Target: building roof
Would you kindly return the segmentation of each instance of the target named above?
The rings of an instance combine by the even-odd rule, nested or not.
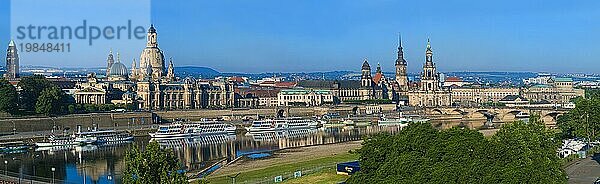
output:
[[[381,73],[376,73],[373,78],[374,79],[372,79],[375,84],[379,84],[379,83],[382,79],[383,78],[383,74]]]
[[[291,95],[296,94],[308,94],[314,92],[316,94],[328,94],[332,93],[328,90],[316,90],[298,89],[286,89],[279,91],[283,94],[287,94]]]
[[[287,88],[291,88],[296,86],[297,83],[295,82],[276,82],[275,85],[275,87]]]
[[[447,77],[445,80],[445,82],[463,82],[461,81],[463,80],[458,77]]]
[[[365,59],[362,65],[362,70],[370,70],[370,66],[367,60],[368,59]]]
[[[527,99],[519,95],[508,95],[506,96],[499,101],[518,101],[516,100],[523,101],[528,101]]]
[[[231,77],[228,79],[228,81],[233,82],[240,83],[244,83],[245,81],[245,79],[241,77],[235,76]]]
[[[555,78],[555,80],[554,78],[555,82],[573,82],[572,78]]]
[[[127,67],[123,64],[119,62],[115,62],[111,67],[110,71],[109,76],[126,76],[128,75],[128,71]]]
[[[297,86],[307,88],[326,89],[330,89],[334,88],[337,83],[339,89],[357,89],[361,87],[361,85],[360,81],[354,80],[304,80],[302,81],[298,81]]]

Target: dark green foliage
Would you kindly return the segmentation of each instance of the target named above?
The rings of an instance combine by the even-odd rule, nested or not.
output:
[[[12,113],[16,112],[17,108],[18,100],[18,94],[15,87],[6,80],[4,79],[0,79],[0,111],[5,112]]]
[[[575,137],[588,139],[592,140],[596,140],[600,138],[599,134],[600,130],[600,96],[596,89],[591,92],[586,90],[587,94],[586,98],[579,97],[574,99],[576,107],[563,115],[558,117],[557,122],[558,127],[561,129],[562,135],[565,138],[573,138]]]
[[[395,135],[385,134],[380,134],[367,138],[358,152],[360,156],[361,171],[350,178],[347,183],[566,183],[566,175],[561,168],[561,162],[556,153],[559,144],[553,138],[553,134],[542,125],[533,120],[534,123],[517,122],[505,125],[498,133],[490,138],[485,137],[475,130],[455,128],[439,131],[433,128],[430,123],[422,123],[412,124]]]
[[[40,94],[36,103],[35,109],[36,113],[40,114],[49,115],[55,115],[63,113],[67,110],[65,107],[67,98],[65,93],[57,87],[53,86],[44,89]]]
[[[180,168],[177,156],[172,151],[172,150],[160,148],[159,144],[153,141],[147,145],[144,151],[141,151],[137,146],[133,146],[132,149],[128,150],[125,155],[125,170],[123,173],[123,183],[128,184],[154,184],[159,183],[164,184],[187,183],[187,180],[183,174],[178,172]]]
[[[43,76],[37,75],[32,76],[22,77],[18,85],[21,89],[21,98],[20,105],[24,110],[29,111],[35,111],[37,101],[42,91],[47,88],[55,86],[50,82]]]

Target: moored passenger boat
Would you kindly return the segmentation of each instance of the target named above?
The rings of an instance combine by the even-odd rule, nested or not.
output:
[[[47,147],[62,146],[71,145],[75,145],[78,143],[75,141],[75,137],[71,136],[59,136],[51,135],[50,137],[46,138],[46,140],[40,142],[36,142],[35,145],[35,146],[40,147]]]
[[[151,138],[177,138],[198,136],[216,134],[235,134],[236,128],[234,125],[225,123],[218,121],[210,121],[190,122],[179,121],[166,125],[161,125],[156,132],[150,133],[149,134]]]

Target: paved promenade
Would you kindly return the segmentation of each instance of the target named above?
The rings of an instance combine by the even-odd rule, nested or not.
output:
[[[579,161],[565,168],[567,174],[569,178],[568,183],[573,184],[593,184],[596,179],[600,177],[600,154],[597,154],[592,157],[587,158]]]

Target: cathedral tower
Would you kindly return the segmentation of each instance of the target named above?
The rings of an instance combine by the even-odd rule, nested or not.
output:
[[[6,62],[6,72],[3,76],[7,79],[14,79],[19,78],[19,60],[18,51],[15,43],[12,39],[9,43],[7,51]]]
[[[426,57],[426,61],[423,67],[423,72],[421,76],[421,90],[426,91],[437,91],[439,88],[439,80],[435,64],[432,59],[432,55],[433,55],[429,40],[429,38],[427,42]]]
[[[404,59],[403,54],[403,49],[402,45],[401,36],[399,36],[399,44],[397,53],[398,55],[395,64],[396,71],[395,73],[396,81],[398,84],[399,88],[399,92],[408,92],[408,87],[407,66],[407,61]]]

